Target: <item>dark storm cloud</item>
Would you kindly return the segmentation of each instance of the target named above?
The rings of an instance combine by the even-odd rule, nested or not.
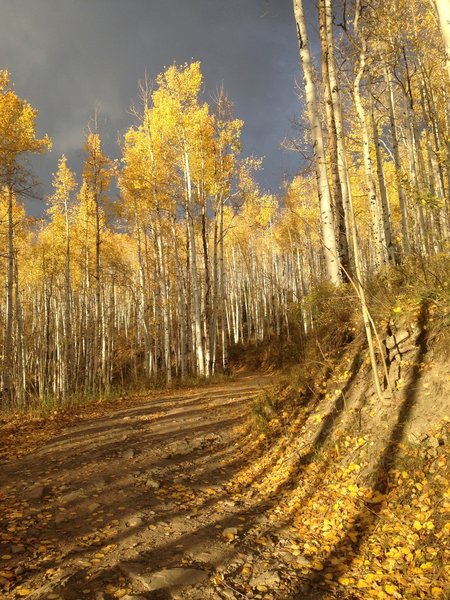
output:
[[[118,157],[117,132],[123,133],[130,124],[129,105],[136,100],[138,83],[146,71],[152,79],[167,65],[200,59],[205,77],[206,94],[212,93],[222,81],[234,104],[236,116],[245,120],[244,153],[266,156],[264,172],[260,176],[261,185],[277,190],[284,168],[294,169],[297,157],[279,151],[279,143],[290,130],[290,119],[299,111],[293,81],[299,73],[291,0],[0,0],[0,67],[10,70],[18,92],[40,110],[39,131],[48,133],[54,140],[53,153],[34,161],[35,169],[44,181],[44,191],[48,192],[52,172],[61,153],[65,153],[78,170],[82,160],[83,133],[91,116],[98,107],[107,151]]]

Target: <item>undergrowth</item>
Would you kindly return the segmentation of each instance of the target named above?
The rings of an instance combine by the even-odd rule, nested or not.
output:
[[[126,397],[146,397],[150,394],[159,393],[169,390],[197,388],[235,380],[232,375],[217,373],[208,378],[191,375],[182,379],[175,376],[169,388],[163,376],[152,381],[147,378],[135,379],[126,385],[118,384],[105,389],[100,389],[96,392],[79,392],[63,397],[59,395],[50,395],[40,396],[31,394],[22,402],[16,402],[11,406],[0,404],[0,418],[4,421],[23,417],[42,418],[67,412],[88,411],[90,406],[115,404]]]

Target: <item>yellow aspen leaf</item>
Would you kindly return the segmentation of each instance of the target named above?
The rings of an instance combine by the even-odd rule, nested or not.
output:
[[[347,469],[347,472],[350,473],[354,471],[360,471],[361,468],[359,464],[355,463],[353,463],[349,465]]]
[[[420,569],[423,571],[428,571],[433,569],[433,566],[431,562],[425,562],[427,563],[423,563],[420,565]]]
[[[443,597],[444,592],[443,588],[437,587],[433,587],[431,590],[432,597],[435,598],[439,598]]]
[[[390,584],[386,584],[384,587],[384,589],[389,595],[393,595],[398,591],[398,587],[394,585]]]
[[[343,586],[348,586],[354,583],[356,583],[355,582],[354,578],[350,577],[342,576],[338,578],[338,582]]]
[[[348,536],[352,542],[356,543],[358,538],[357,533],[356,533],[352,531],[350,532],[349,532]]]
[[[420,531],[423,527],[420,521],[416,520],[413,522],[413,526],[415,530]]]
[[[364,589],[369,587],[369,585],[365,580],[361,579],[359,579],[356,585],[357,588],[360,589]]]
[[[14,577],[14,573],[11,571],[6,571],[2,570],[4,571],[0,571],[0,577],[2,577],[8,579],[13,579]]]
[[[331,527],[331,522],[327,519],[325,519],[323,524],[322,529],[324,531],[328,531]]]
[[[259,537],[261,538],[256,539],[256,543],[260,545],[267,545],[268,543],[268,539],[264,537]]]
[[[18,588],[16,591],[17,595],[21,597],[25,597],[32,593],[32,590],[27,588]]]
[[[380,493],[381,492],[375,492],[375,493],[372,497],[366,501],[371,504],[378,504],[384,501],[386,497],[385,495]]]

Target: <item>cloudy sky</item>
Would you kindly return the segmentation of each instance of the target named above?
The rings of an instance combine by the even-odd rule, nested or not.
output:
[[[291,0],[0,0],[0,67],[9,69],[19,95],[28,99],[39,111],[39,133],[47,132],[53,139],[53,150],[49,155],[33,160],[34,169],[43,182],[43,192],[48,194],[50,180],[59,156],[64,152],[78,171],[82,161],[82,144],[87,122],[98,107],[106,151],[113,157],[118,157],[117,137],[132,123],[129,106],[137,97],[138,81],[147,73],[152,79],[169,64],[201,60],[207,96],[222,82],[234,103],[236,116],[245,120],[244,153],[266,157],[264,171],[259,178],[263,187],[277,191],[284,173],[293,173],[299,158],[280,149],[280,141],[291,132],[291,120],[299,111],[294,82],[299,78],[298,56]],[[32,211],[38,214],[40,205],[34,204]]]

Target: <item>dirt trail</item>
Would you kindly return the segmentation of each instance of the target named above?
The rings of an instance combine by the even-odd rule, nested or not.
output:
[[[70,427],[27,456],[10,461],[0,466],[0,594],[2,598],[61,599],[158,598],[203,599],[239,598],[242,594],[224,586],[219,571],[241,567],[246,563],[245,549],[238,547],[239,533],[257,518],[257,508],[230,499],[227,483],[237,469],[247,461],[245,442],[236,436],[235,427],[242,423],[262,386],[270,384],[270,378],[246,375],[234,381],[189,392],[182,391]]]

